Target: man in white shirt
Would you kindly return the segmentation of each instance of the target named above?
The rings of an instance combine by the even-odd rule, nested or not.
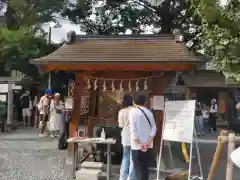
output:
[[[134,98],[134,103],[136,107],[132,109],[129,113],[130,130],[131,144],[132,159],[134,168],[134,170],[136,173],[136,179],[139,180],[148,180],[149,175],[148,170],[149,159],[151,158],[150,151],[149,153],[148,149],[153,147],[153,139],[156,133],[156,126],[154,117],[152,112],[144,106],[145,104],[145,100],[146,100],[144,95],[139,95],[135,97]]]
[[[40,132],[39,137],[43,137],[45,136],[44,134],[45,129],[46,131],[47,122],[49,119],[49,102],[50,104],[49,96],[51,95],[52,91],[49,89],[48,88],[45,92],[45,95],[41,97],[39,102],[38,107],[40,114]]]
[[[216,122],[218,110],[217,102],[216,99],[212,99],[211,102],[210,110],[209,113],[210,113],[209,120],[209,131],[210,133],[212,129],[213,132],[216,132],[217,131]]]
[[[32,108],[32,104],[31,100],[30,93],[29,91],[25,91],[23,95],[20,98],[21,103],[22,107],[22,113],[24,125],[24,127],[29,126],[30,128],[31,124]]]

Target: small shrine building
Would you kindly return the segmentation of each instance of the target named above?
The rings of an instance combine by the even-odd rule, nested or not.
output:
[[[109,92],[110,100],[117,98],[119,99],[106,108],[109,110],[114,110],[114,106],[120,104],[121,98],[124,93],[145,93],[149,99],[154,96],[162,96],[166,87],[176,76],[177,72],[183,72],[190,71],[203,62],[201,59],[199,59],[187,49],[180,34],[152,35],[130,35],[104,36],[98,35],[90,36],[86,35],[82,36],[76,35],[75,32],[69,32],[67,42],[54,52],[44,57],[32,60],[31,63],[35,64],[42,72],[48,72],[58,70],[62,70],[75,72],[75,80],[70,80],[69,87],[69,95],[74,97],[74,103],[72,114],[72,119],[70,125],[70,137],[73,137],[75,133],[82,115],[87,115],[87,133],[90,137],[94,135],[93,128],[95,121],[104,121],[103,116],[109,113],[99,109],[103,92]],[[154,145],[157,152],[160,144],[163,118],[163,110],[154,110],[157,128],[157,133]],[[105,117],[105,124],[110,123],[109,117]],[[110,92],[123,92],[115,94]],[[114,123],[117,124],[116,117]]]

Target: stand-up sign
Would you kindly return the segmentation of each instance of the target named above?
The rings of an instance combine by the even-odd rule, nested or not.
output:
[[[162,132],[163,136],[161,142],[158,163],[158,165],[157,180],[159,180],[160,168],[161,158],[162,154],[163,142],[164,141],[172,142],[170,141],[178,142],[182,142],[189,143],[190,145],[190,160],[189,165],[188,180],[192,180],[191,175],[192,156],[193,140],[194,142],[195,140],[197,153],[200,172],[201,177],[198,177],[198,179],[202,179],[203,176],[198,145],[196,134],[194,126],[195,114],[195,107],[196,101],[194,100],[184,100],[182,101],[166,101],[165,103],[164,116],[164,120]]]
[[[194,117],[195,115],[195,101],[166,101],[165,106],[165,123],[164,127],[163,138],[164,140],[182,142],[191,143],[193,138]]]

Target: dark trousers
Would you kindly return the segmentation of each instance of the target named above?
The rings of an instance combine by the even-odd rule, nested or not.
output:
[[[143,152],[140,150],[130,150],[132,151],[132,155],[133,167],[135,172],[136,180],[148,180],[149,176],[148,167],[149,165],[150,153],[149,151],[145,152]]]
[[[216,114],[210,114],[209,121],[209,131],[211,131],[211,128],[215,133],[216,131],[216,121],[217,117]]]

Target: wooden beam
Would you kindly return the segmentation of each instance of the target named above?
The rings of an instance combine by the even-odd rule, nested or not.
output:
[[[72,64],[68,63],[62,64],[58,63],[42,65],[43,67],[44,65],[44,71],[47,72],[55,70],[65,70],[74,71],[83,70],[87,71],[102,70],[106,71],[109,70],[131,71],[133,70],[136,71],[160,71],[158,70],[167,71],[181,71],[188,70],[192,65],[193,64],[179,63],[166,63],[162,62],[146,63],[136,63],[138,62],[133,63],[129,62],[121,63],[115,63],[109,62],[111,63],[88,63]]]

